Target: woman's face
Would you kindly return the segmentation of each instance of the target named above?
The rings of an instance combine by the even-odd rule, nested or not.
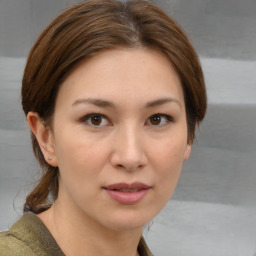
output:
[[[188,158],[191,146],[187,144],[187,126],[184,99],[181,85],[178,76],[164,55],[156,51],[144,49],[120,49],[103,52],[80,65],[63,83],[57,97],[52,130],[50,134],[55,156],[51,162],[59,166],[60,176],[59,196],[57,200],[64,209],[78,215],[91,222],[109,229],[115,230],[141,228],[155,216],[164,206],[171,196],[176,186],[181,170],[183,161]]]

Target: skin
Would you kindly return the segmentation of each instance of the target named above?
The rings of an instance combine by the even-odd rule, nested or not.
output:
[[[185,106],[182,88],[177,73],[164,55],[157,51],[145,49],[117,49],[101,53],[80,65],[63,83],[57,96],[53,122],[51,127],[45,127],[36,113],[30,112],[27,118],[31,129],[36,136],[46,160],[50,165],[59,167],[59,192],[58,199],[50,209],[39,215],[54,237],[66,255],[119,255],[121,250],[124,256],[137,255],[137,246],[144,227],[164,206],[170,198],[177,184],[183,163],[190,156],[191,146],[188,142]],[[121,182],[129,183],[136,182],[142,182],[151,187],[145,197],[137,203],[132,205],[122,205],[111,198],[102,187]],[[95,119],[91,118],[91,113],[99,113]],[[158,114],[155,119],[151,117]]]

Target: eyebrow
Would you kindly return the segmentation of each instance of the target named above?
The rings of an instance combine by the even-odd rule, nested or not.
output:
[[[176,100],[178,99],[170,98],[160,98],[162,99],[155,100],[147,103],[146,106],[147,108],[161,105],[168,103],[172,103],[172,102],[177,104],[181,109],[181,105],[180,101]]]
[[[75,101],[72,105],[72,106],[76,106],[76,105],[89,103],[100,107],[107,107],[114,108],[116,107],[114,103],[107,100],[101,99],[87,98],[89,99],[79,99]],[[175,103],[181,107],[181,103],[177,99],[171,98],[162,98],[146,103],[145,108],[149,108],[165,104],[174,102]]]
[[[75,101],[72,105],[73,106],[80,104],[88,103],[101,107],[109,107],[113,108],[115,107],[114,103],[111,102],[106,100],[101,99],[97,99],[90,98],[86,99],[79,99]]]

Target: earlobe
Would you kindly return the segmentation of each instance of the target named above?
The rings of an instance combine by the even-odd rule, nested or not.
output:
[[[54,142],[53,134],[50,128],[44,124],[42,120],[39,116],[38,113],[33,112],[29,112],[27,115],[27,121],[30,128],[37,140],[46,162],[51,165],[57,167],[57,160],[55,155]]]
[[[184,154],[184,161],[188,160],[190,156],[191,152],[192,146],[191,144],[187,144]]]

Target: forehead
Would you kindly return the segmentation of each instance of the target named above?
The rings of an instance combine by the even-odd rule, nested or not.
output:
[[[137,100],[141,102],[145,99],[151,101],[157,98],[169,96],[177,99],[183,102],[183,94],[181,84],[178,75],[169,60],[160,51],[138,48],[140,49],[118,49],[105,51],[85,61],[70,74],[63,83],[58,94],[57,101],[71,102],[80,97],[92,97],[105,98],[122,102]]]

